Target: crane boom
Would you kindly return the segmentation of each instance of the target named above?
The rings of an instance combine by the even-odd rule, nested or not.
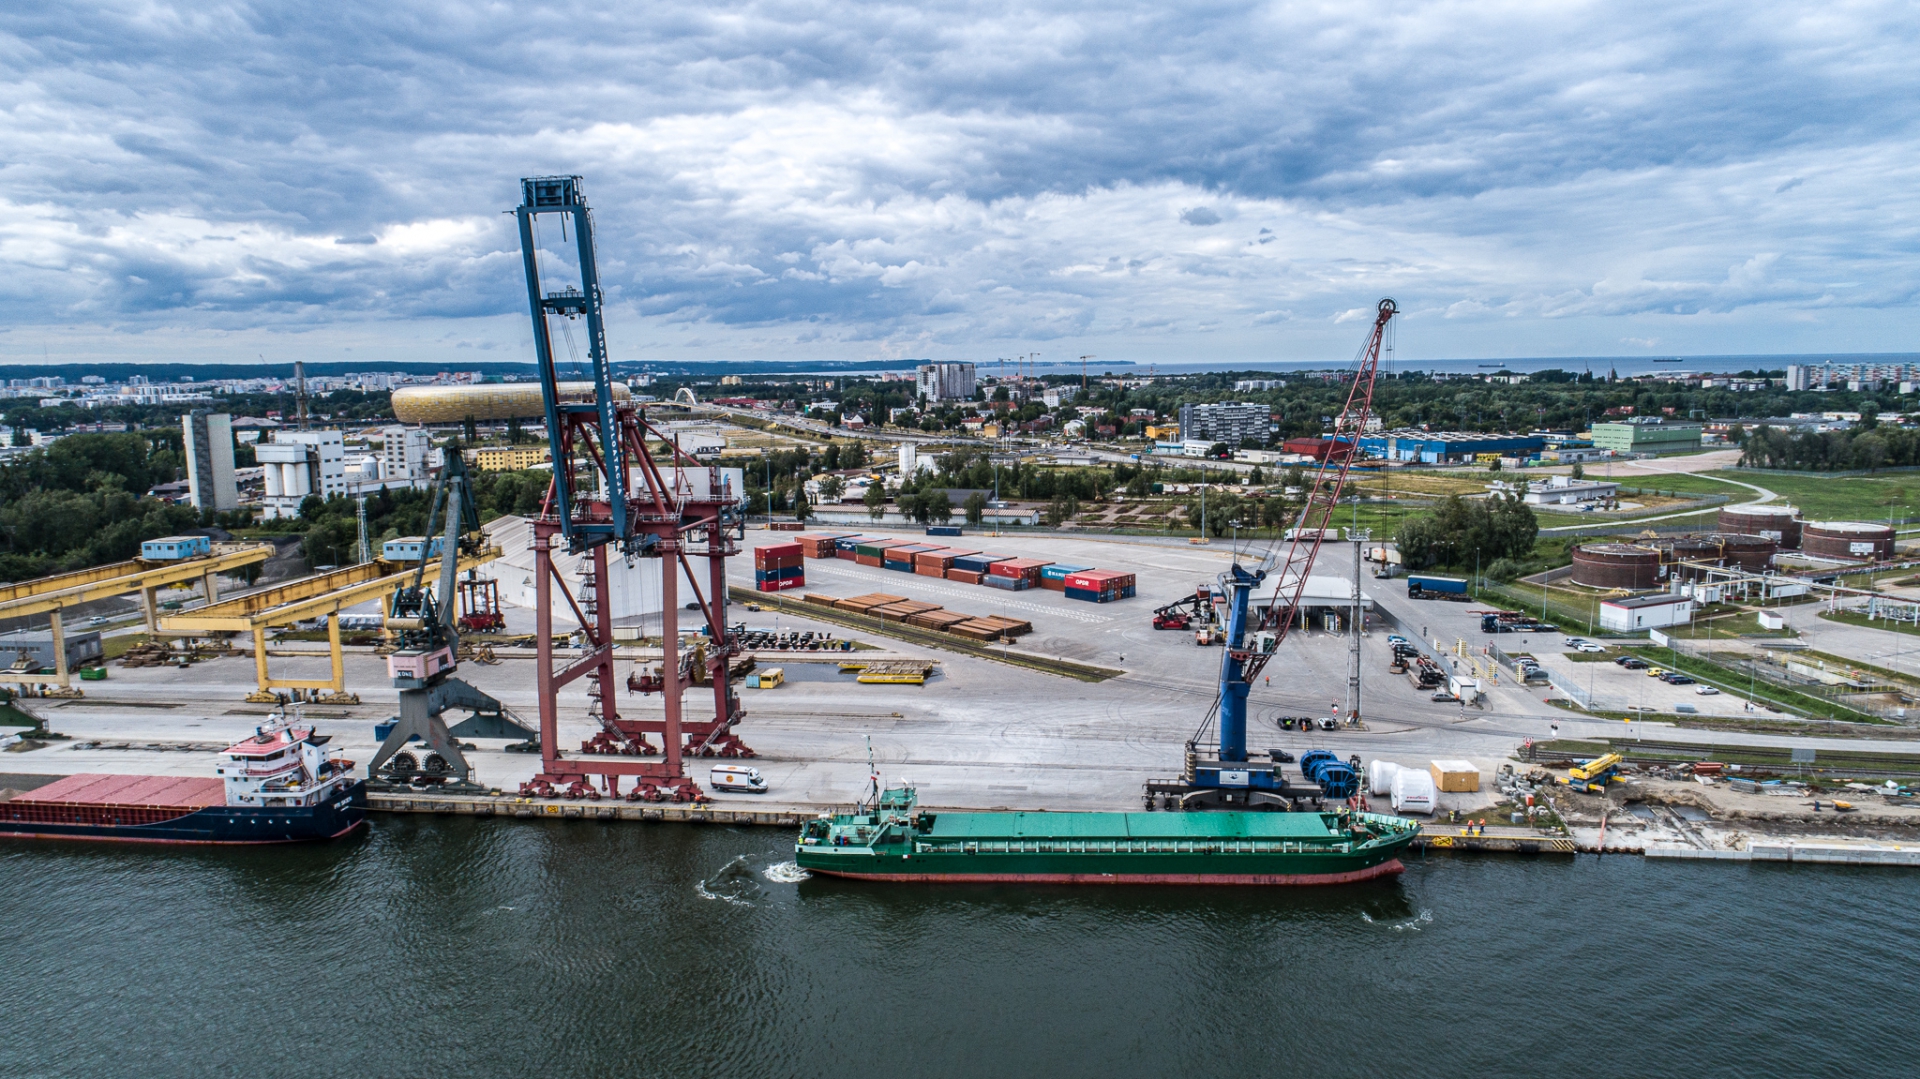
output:
[[[1269,768],[1251,764],[1247,748],[1247,703],[1253,683],[1298,616],[1308,576],[1340,498],[1370,412],[1375,379],[1387,328],[1398,307],[1392,299],[1381,299],[1371,331],[1360,352],[1343,411],[1336,421],[1333,441],[1323,456],[1280,569],[1272,603],[1257,619],[1251,618],[1251,596],[1277,565],[1273,553],[1251,570],[1236,560],[1220,580],[1230,598],[1226,620],[1226,649],[1221,660],[1218,695],[1211,718],[1218,717],[1217,753],[1211,758],[1201,757],[1194,740],[1188,743],[1182,777],[1146,783],[1147,808],[1296,808],[1328,797],[1347,798],[1357,791],[1357,761],[1348,767],[1329,752],[1313,763],[1308,785],[1296,786],[1282,772],[1280,755],[1272,754]]]
[[[1388,324],[1398,309],[1391,298],[1379,300],[1375,322],[1362,350],[1342,413],[1337,417],[1331,445],[1321,461],[1280,569],[1273,600],[1256,629],[1273,632],[1275,647],[1286,639],[1289,629],[1296,623],[1308,577],[1340,499],[1369,418],[1378,366]],[[1250,654],[1246,669],[1246,681],[1250,684],[1270,658],[1270,650]]]

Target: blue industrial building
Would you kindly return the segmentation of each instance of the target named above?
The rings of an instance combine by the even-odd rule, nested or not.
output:
[[[1360,446],[1364,454],[1396,461],[1442,464],[1469,461],[1482,454],[1531,457],[1545,447],[1545,439],[1535,435],[1507,435],[1464,432],[1434,432],[1414,430],[1401,430],[1361,437]]]

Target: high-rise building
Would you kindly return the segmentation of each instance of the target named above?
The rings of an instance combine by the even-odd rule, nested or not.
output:
[[[264,472],[266,517],[281,518],[298,516],[301,504],[310,494],[324,498],[347,495],[344,438],[339,430],[295,431],[276,431],[274,441],[256,445],[256,458]]]
[[[976,391],[975,365],[971,363],[942,362],[919,365],[916,372],[916,397],[932,401],[972,401]]]
[[[382,428],[381,479],[411,481],[427,479],[432,455],[431,435],[423,428],[395,425]]]
[[[1270,410],[1268,405],[1247,403],[1216,403],[1212,404],[1183,404],[1179,411],[1180,440],[1185,441],[1203,441],[1237,447],[1244,441],[1250,439],[1264,444],[1270,436]]]
[[[203,410],[193,410],[182,415],[183,434],[191,505],[203,512],[231,511],[239,507],[239,499],[234,463],[234,444],[230,415]]]

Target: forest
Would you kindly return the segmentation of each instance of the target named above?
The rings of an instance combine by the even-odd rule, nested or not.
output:
[[[1764,426],[1738,433],[1742,447],[1741,463],[1744,467],[1807,471],[1871,471],[1882,468],[1920,466],[1920,430],[1884,426],[1877,421],[1877,414],[1867,412],[1860,425],[1843,430],[1800,433]]]
[[[174,480],[183,475],[182,434],[178,426],[129,433],[74,435],[0,464],[0,580],[13,581],[132,558],[143,540],[173,534],[201,523],[195,510],[143,497],[154,484]]]

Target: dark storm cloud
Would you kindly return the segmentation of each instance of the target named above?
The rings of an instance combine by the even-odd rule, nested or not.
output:
[[[10,149],[0,169],[0,256],[9,271],[0,306],[17,318],[118,319],[136,325],[306,324],[518,313],[518,257],[501,218],[521,174],[579,171],[589,178],[607,280],[619,303],[650,319],[799,335],[946,340],[1272,324],[1281,309],[1328,321],[1390,289],[1411,292],[1410,307],[1466,320],[1897,306],[1915,293],[1915,21],[1905,5],[1663,4],[1567,5],[1139,3],[751,4],[57,4],[17,0],[0,13],[0,127]]]

